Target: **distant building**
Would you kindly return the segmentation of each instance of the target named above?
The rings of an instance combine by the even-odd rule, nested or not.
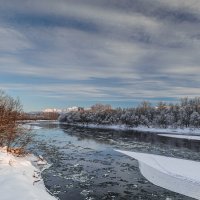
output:
[[[67,108],[68,113],[69,112],[74,111],[78,111],[78,107],[76,106],[71,107]]]
[[[84,111],[92,109],[90,108],[86,108],[75,106],[71,107],[70,107],[63,109],[49,108],[43,110],[43,113],[65,113],[69,112]]]
[[[73,112],[78,111],[84,111],[84,108],[75,106],[71,107],[61,110],[63,111],[61,112],[70,112],[75,111]]]
[[[60,109],[52,108],[48,108],[42,111],[45,113],[61,113],[63,111]]]
[[[90,106],[89,108],[84,108],[85,111],[87,111],[91,110]]]

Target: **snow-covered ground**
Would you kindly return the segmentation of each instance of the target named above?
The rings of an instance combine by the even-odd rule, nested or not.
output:
[[[122,151],[116,150],[119,152],[127,155],[137,160],[138,160],[140,170],[144,177],[154,184],[156,185],[178,193],[197,199],[200,199],[200,162],[193,161],[162,156],[150,154],[140,153],[126,151]]]
[[[168,137],[181,139],[194,140],[200,140],[200,136],[186,135],[182,135],[178,134],[180,135],[174,134],[158,134],[159,136]]]
[[[132,130],[145,132],[168,133],[185,134],[191,134],[200,135],[200,129],[194,128],[182,128],[184,129],[178,128],[165,128],[167,129],[161,128],[157,128],[149,127],[149,128],[145,126],[134,127],[130,127],[125,125],[107,125],[89,124],[83,124],[79,123],[77,124],[61,123],[62,124],[75,125],[75,126],[91,128],[109,129],[118,130]]]
[[[15,157],[11,154],[7,153],[2,149],[0,149],[0,199],[3,200],[14,200],[12,199],[21,200],[55,200],[56,198],[50,195],[47,191],[45,187],[42,178],[41,180],[40,171],[35,167],[34,167],[32,163],[36,163],[34,164],[37,165],[46,164],[39,161],[36,160],[38,159],[33,156],[28,156],[24,158]]]

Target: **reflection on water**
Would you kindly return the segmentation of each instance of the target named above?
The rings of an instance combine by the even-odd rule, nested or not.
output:
[[[147,181],[141,174],[139,170],[137,161],[113,150],[114,149],[120,149],[138,152],[145,152],[174,157],[187,159],[200,160],[199,150],[200,146],[200,141],[190,141],[181,139],[161,137],[153,133],[144,133],[132,131],[123,131],[92,129],[69,126],[46,122],[41,122],[36,125],[43,128],[36,131],[36,135],[34,147],[30,147],[35,153],[43,155],[53,166],[43,173],[45,183],[49,190],[62,200],[80,200],[85,199],[89,200],[96,199],[116,199],[123,200],[127,199],[158,200],[187,200],[192,199],[156,186]]]

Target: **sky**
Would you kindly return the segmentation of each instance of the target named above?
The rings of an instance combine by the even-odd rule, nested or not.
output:
[[[114,107],[130,107],[136,105],[141,101],[146,100],[153,102],[162,101],[174,102],[178,99],[186,96],[191,97],[199,96],[200,88],[200,0],[92,0],[0,0],[0,89],[5,90],[8,94],[21,99],[25,111],[34,111],[44,109],[49,107],[64,108],[75,105],[87,107],[95,103],[103,103],[110,104]]]

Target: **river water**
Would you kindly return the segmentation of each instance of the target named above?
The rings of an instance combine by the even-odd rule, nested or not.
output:
[[[57,197],[61,200],[150,200],[192,200],[190,198],[154,185],[142,176],[139,169],[137,161],[127,156],[116,152],[115,149],[126,150],[137,152],[150,153],[154,154],[200,161],[200,141],[192,141],[181,139],[163,137],[153,133],[144,133],[133,131],[123,131],[96,129],[83,128],[72,126],[63,125],[53,122],[44,121],[30,124],[41,128],[34,131],[35,135],[34,143],[29,149],[37,155],[42,155],[52,166],[43,173],[43,177],[46,187]]]

